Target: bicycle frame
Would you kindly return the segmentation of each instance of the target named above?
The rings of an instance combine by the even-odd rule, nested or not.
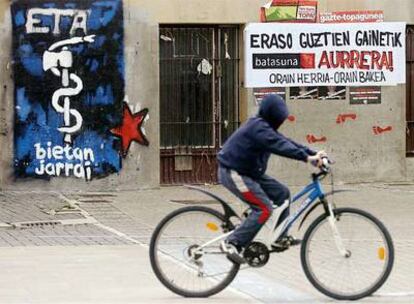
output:
[[[266,246],[271,250],[271,245],[281,236],[288,231],[288,230],[305,211],[308,210],[317,199],[323,200],[326,197],[319,179],[315,176],[313,176],[313,181],[293,197],[291,202],[287,201],[282,206],[276,207],[270,219],[266,222],[265,227],[269,230],[265,242]],[[305,196],[307,195],[306,199],[303,200],[301,205],[297,211],[289,216],[282,223],[278,223],[279,218],[283,211],[285,209],[300,199]],[[219,236],[209,241],[198,247],[197,252],[208,246],[224,239],[234,232],[230,231]],[[188,185],[187,187],[204,193],[218,199],[221,204],[226,207],[225,210],[232,209],[223,200],[202,189]]]
[[[314,178],[314,180],[297,194],[293,196],[292,201],[288,203],[288,207],[307,195],[306,199],[303,200],[300,206],[297,211],[289,216],[281,223],[279,223],[279,218],[285,208],[277,207],[270,218],[265,225],[269,232],[266,240],[266,244],[270,250],[271,248],[271,244],[275,242],[281,236],[287,232],[303,213],[311,207],[316,200],[320,199],[320,200],[324,199],[325,195],[321,184],[319,179]]]

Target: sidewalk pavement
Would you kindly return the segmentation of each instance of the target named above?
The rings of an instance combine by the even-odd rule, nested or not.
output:
[[[106,304],[129,303],[167,303],[172,304],[183,303],[183,298],[174,295],[165,288],[155,279],[148,262],[148,251],[143,247],[138,245],[104,246],[90,245],[92,246],[15,247],[3,248],[0,252],[0,266],[2,270],[0,277],[0,303],[8,304],[47,303],[89,303]],[[221,304],[231,303],[235,300],[241,304],[254,303],[255,299],[227,290],[215,297],[204,301],[187,301],[187,303],[206,303]]]
[[[156,279],[149,266],[147,247],[153,229],[162,218],[171,211],[188,204],[202,204],[217,208],[221,208],[203,194],[181,187],[165,187],[153,190],[101,193],[0,192],[0,257],[1,275],[0,303],[47,303],[83,303],[87,302],[108,303],[191,303],[195,301],[181,298],[169,292]],[[414,264],[412,260],[414,249],[414,185],[363,184],[341,186],[356,191],[338,194],[335,198],[336,205],[360,208],[370,212],[383,221],[393,237],[396,254],[394,269],[386,284],[373,296],[362,301],[371,303],[414,302]],[[306,279],[301,268],[298,248],[293,248],[286,252],[272,255],[269,263],[264,268],[242,270],[229,290],[205,301],[221,303],[243,302],[274,303],[319,303],[332,301],[316,291]],[[245,206],[220,186],[205,186],[211,191],[227,199],[239,213]],[[307,227],[299,231],[294,227],[291,233],[300,238]]]

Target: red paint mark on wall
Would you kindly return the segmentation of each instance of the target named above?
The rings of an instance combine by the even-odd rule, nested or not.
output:
[[[373,131],[375,135],[379,135],[385,132],[389,132],[392,131],[392,126],[388,126],[383,128],[379,126],[373,126]]]
[[[123,119],[122,124],[110,130],[112,134],[120,138],[122,143],[121,148],[121,155],[125,158],[129,150],[131,142],[133,141],[145,146],[150,145],[142,129],[142,126],[148,113],[148,109],[144,109],[136,113],[132,114],[131,110],[128,104],[124,102],[123,107]]]
[[[296,117],[294,115],[290,115],[287,117],[288,121],[293,122],[297,121],[296,120]]]
[[[306,137],[306,138],[308,142],[308,143],[313,144],[311,143],[326,142],[327,140],[328,139],[324,136],[320,137],[319,138],[312,134],[308,134]]]
[[[337,116],[336,123],[338,124],[342,124],[346,122],[346,120],[356,120],[357,116],[355,113],[348,113],[346,114],[340,114]]]

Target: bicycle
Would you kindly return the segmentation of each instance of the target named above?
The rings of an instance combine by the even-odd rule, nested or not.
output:
[[[377,218],[363,210],[352,208],[337,208],[327,197],[346,190],[333,190],[333,176],[331,170],[331,162],[325,157],[319,172],[312,174],[312,182],[292,198],[291,205],[305,196],[299,208],[277,227],[280,213],[275,211],[262,229],[268,229],[266,242],[253,241],[243,252],[248,265],[252,267],[263,267],[268,261],[271,253],[283,251],[289,248],[289,243],[283,250],[271,246],[307,211],[299,225],[299,230],[311,213],[319,206],[323,206],[323,213],[311,222],[303,236],[300,252],[302,267],[307,278],[313,286],[323,294],[338,300],[355,300],[371,295],[384,284],[391,272],[394,260],[394,249],[391,237],[387,229]],[[186,297],[208,297],[221,291],[231,283],[240,269],[240,265],[230,262],[220,248],[220,242],[229,236],[242,218],[220,197],[201,188],[190,186],[186,187],[204,193],[220,203],[224,213],[204,206],[189,206],[173,211],[160,222],[153,233],[150,244],[150,260],[153,271],[162,284],[176,294]],[[321,182],[329,173],[332,177],[332,191],[327,193],[323,191]],[[243,214],[247,217],[249,208]]]

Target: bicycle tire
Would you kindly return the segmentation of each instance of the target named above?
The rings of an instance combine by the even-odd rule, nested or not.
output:
[[[321,222],[327,219],[328,215],[325,213],[316,218],[311,224],[304,235],[301,248],[301,261],[302,267],[307,278],[316,289],[327,296],[339,300],[357,300],[369,296],[379,289],[385,282],[389,276],[392,270],[394,261],[394,248],[391,236],[382,222],[368,212],[359,209],[351,208],[339,208],[334,210],[335,217],[336,216],[347,213],[354,214],[364,217],[373,223],[382,234],[388,248],[388,254],[387,264],[381,276],[374,285],[365,291],[360,293],[347,295],[336,293],[324,287],[313,274],[308,264],[308,259],[306,258],[307,250],[310,238],[313,234],[313,230],[317,228]]]
[[[204,212],[214,216],[224,223],[225,219],[223,214],[213,209],[202,206],[190,206],[178,209],[174,211],[165,217],[157,226],[153,233],[151,238],[149,251],[151,266],[156,276],[161,283],[167,288],[173,292],[184,297],[193,297],[202,298],[209,297],[213,295],[218,293],[227,287],[233,280],[239,271],[240,265],[234,264],[225,279],[212,289],[201,292],[193,292],[186,290],[178,288],[172,284],[164,277],[162,272],[157,262],[156,253],[156,247],[158,238],[160,233],[165,225],[170,222],[173,218],[184,213],[197,211],[200,212]]]

